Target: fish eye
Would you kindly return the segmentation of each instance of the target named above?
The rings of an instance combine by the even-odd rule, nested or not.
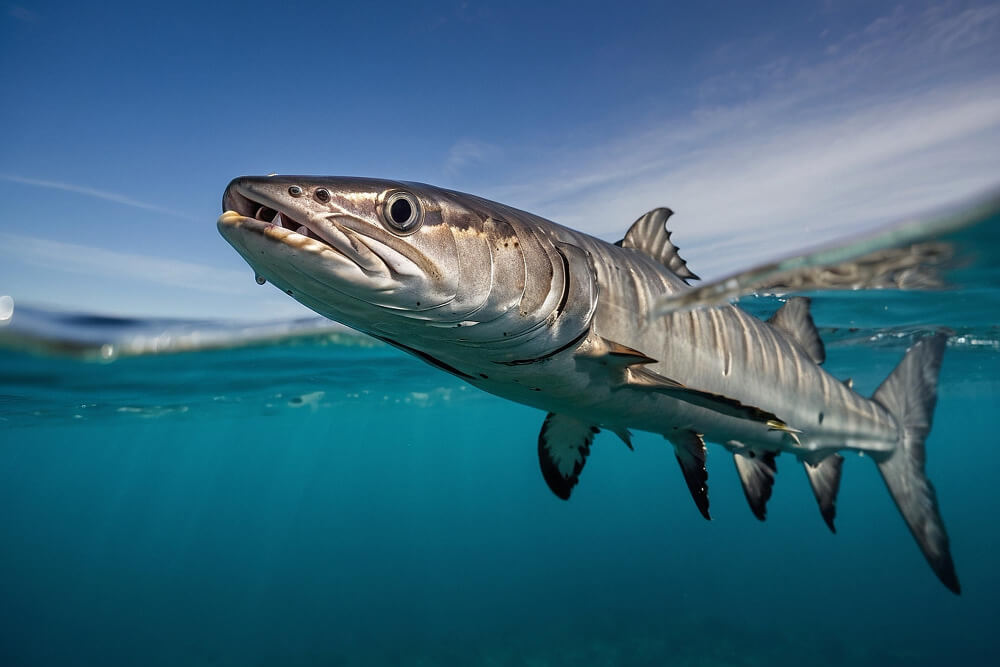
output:
[[[318,188],[314,193],[315,199],[323,203],[330,201],[331,197],[331,194],[329,190],[325,188]]]
[[[389,195],[384,202],[382,210],[382,216],[386,224],[396,232],[407,233],[415,231],[422,221],[422,209],[418,200],[413,194],[403,191],[398,191]]]
[[[303,193],[303,189],[299,186],[293,185],[288,188],[288,194],[294,197],[300,197]]]

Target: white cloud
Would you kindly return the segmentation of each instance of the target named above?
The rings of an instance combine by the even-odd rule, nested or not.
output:
[[[754,67],[744,78],[749,82],[733,95],[740,74],[728,73],[704,82],[698,107],[624,136],[608,137],[587,148],[557,147],[551,161],[524,175],[525,181],[493,189],[488,195],[609,239],[622,233],[629,223],[649,208],[666,204],[679,212],[672,223],[689,262],[711,240],[712,250],[690,264],[701,275],[729,272],[739,263],[771,257],[953,201],[997,184],[1000,179],[1000,73],[1000,8],[994,6],[959,10],[935,6],[918,14],[899,9],[856,33],[832,42],[830,53],[794,64],[787,57]]]
[[[70,192],[108,201],[132,207],[190,220],[200,220],[196,217],[165,207],[136,200],[124,195],[80,185],[62,182],[31,178],[10,174],[0,174],[0,179],[8,182]]]
[[[114,278],[122,284],[153,283],[178,288],[223,294],[242,294],[249,290],[244,286],[251,282],[247,272],[214,268],[195,263],[140,254],[119,252],[101,248],[8,233],[0,233],[0,256],[6,255],[13,260],[50,271],[67,272],[93,278],[97,276]]]
[[[8,15],[20,21],[31,23],[37,21],[39,17],[38,14],[20,5],[8,5]]]
[[[500,147],[481,141],[468,139],[464,139],[455,143],[450,149],[445,161],[444,172],[453,175],[463,170],[464,168],[496,158],[501,152]]]

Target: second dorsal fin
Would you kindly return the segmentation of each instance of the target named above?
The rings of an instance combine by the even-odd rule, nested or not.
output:
[[[622,247],[634,249],[660,262],[685,282],[701,279],[688,268],[686,262],[678,253],[678,248],[670,240],[671,233],[666,227],[666,221],[673,213],[669,208],[657,208],[647,213],[634,222],[622,240],[616,244]]]
[[[822,364],[825,360],[825,348],[810,313],[810,299],[805,297],[791,297],[767,322],[780,330],[797,343],[812,359],[816,364]]]

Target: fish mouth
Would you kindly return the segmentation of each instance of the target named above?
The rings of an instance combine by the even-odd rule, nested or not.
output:
[[[324,289],[369,301],[373,294],[393,291],[399,287],[400,276],[383,256],[379,245],[362,234],[342,225],[333,214],[317,215],[270,195],[265,189],[253,187],[256,181],[241,178],[233,181],[226,190],[223,199],[223,212],[216,223],[220,233],[255,270],[260,277],[282,287],[287,292],[299,282],[302,276],[308,276],[309,283],[320,283]],[[300,284],[296,292],[304,291]]]
[[[218,221],[220,228],[226,226],[245,226],[297,247],[309,247],[303,240],[308,239],[324,245],[349,259],[355,259],[347,249],[350,245],[337,237],[336,230],[325,230],[302,213],[295,213],[274,202],[264,200],[257,192],[252,198],[248,193],[240,191],[238,184],[234,183],[226,190],[223,200],[224,212]],[[286,230],[291,233],[280,233],[279,230]]]
[[[367,289],[379,291],[397,289],[401,281],[425,276],[436,271],[432,261],[410,245],[373,226],[370,230],[362,219],[348,212],[331,210],[312,212],[269,192],[275,189],[262,187],[263,178],[241,177],[231,182],[223,197],[223,213],[217,223],[220,233],[239,250],[245,243],[248,234],[278,242],[283,246],[315,255],[314,259],[327,260],[328,268],[343,273],[347,268],[353,280],[368,280]],[[243,256],[252,265],[260,260],[260,246],[252,258],[242,251]]]

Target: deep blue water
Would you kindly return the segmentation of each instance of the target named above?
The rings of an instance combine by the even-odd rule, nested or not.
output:
[[[541,479],[534,449],[542,413],[488,396],[389,348],[333,343],[319,336],[286,343],[95,362],[9,351],[2,352],[0,478],[0,664],[293,665],[869,664],[892,665],[990,664],[997,653],[1000,533],[995,506],[1000,351],[996,346],[953,343],[945,358],[936,420],[928,446],[928,473],[936,486],[965,592],[956,598],[929,571],[869,460],[846,461],[835,535],[827,533],[800,467],[782,459],[766,524],[751,517],[728,454],[710,449],[711,524],[698,516],[664,440],[640,433],[633,453],[608,433],[599,435],[579,487],[569,503],[554,498]],[[869,343],[847,336],[828,345],[828,367],[869,393],[896,364],[907,337]]]
[[[895,366],[915,334],[944,325],[953,331],[943,365],[936,418],[927,446],[927,471],[937,490],[964,594],[948,593],[927,567],[870,460],[851,456],[845,464],[835,535],[828,533],[800,466],[783,456],[765,524],[750,515],[730,456],[714,445],[708,453],[713,522],[704,521],[693,505],[669,447],[658,435],[637,433],[632,453],[613,435],[600,433],[571,502],[555,499],[538,472],[536,440],[543,413],[483,394],[393,349],[307,321],[239,330],[217,323],[185,323],[60,315],[18,306],[0,350],[0,665],[567,665],[989,665],[1000,655],[1000,523],[996,507],[1000,400],[1000,288],[992,261],[982,276],[946,293],[862,292],[815,295],[813,313],[827,344],[827,368],[868,395]],[[774,298],[749,298],[743,305],[764,317],[779,304]]]

